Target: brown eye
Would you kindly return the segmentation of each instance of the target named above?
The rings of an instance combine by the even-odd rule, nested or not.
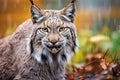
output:
[[[42,32],[49,32],[49,29],[47,28],[41,28]]]
[[[65,31],[66,28],[64,27],[60,27],[59,30],[59,32]]]

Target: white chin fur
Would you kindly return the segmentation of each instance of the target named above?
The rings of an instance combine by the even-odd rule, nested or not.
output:
[[[59,63],[64,62],[65,62],[69,63],[71,58],[72,54],[70,50],[66,50],[64,47],[64,52],[59,54],[57,57],[58,57],[58,61]],[[66,60],[63,60],[63,57],[62,55],[63,53],[66,58]]]
[[[33,58],[37,60],[37,62],[42,64],[47,63],[51,64],[53,62],[52,57],[48,52],[43,50],[43,48],[40,48],[38,51],[33,53],[32,56],[35,57]],[[44,56],[48,59],[45,61],[46,60],[42,60],[42,55],[46,55]]]
[[[43,51],[43,48],[41,47],[37,50],[39,51],[33,51],[35,52],[31,53],[31,40],[29,39],[27,39],[27,45],[26,46],[27,54],[33,56],[33,57],[37,62],[42,64],[45,63],[49,63],[49,64],[53,63],[52,55],[45,49]],[[70,50],[64,49],[64,51],[62,51],[56,56],[57,58],[58,63],[62,63],[67,62],[69,63],[70,60],[72,55]],[[47,60],[46,61],[42,60],[42,55],[41,57],[42,54],[46,56],[47,58]],[[62,55],[63,53],[66,59],[64,61]]]

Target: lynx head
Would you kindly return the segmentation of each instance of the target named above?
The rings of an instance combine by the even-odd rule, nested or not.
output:
[[[30,9],[31,13],[31,15],[33,23],[33,31],[32,31],[29,39],[27,43],[27,53],[28,53],[34,57],[38,62],[43,63],[50,63],[56,60],[59,62],[64,62],[69,60],[70,58],[71,53],[75,51],[76,41],[75,27],[73,23],[74,20],[75,6],[74,4],[75,0],[71,1],[67,6],[60,10],[44,10],[39,8],[35,5],[34,4],[32,0],[30,0],[32,5]]]

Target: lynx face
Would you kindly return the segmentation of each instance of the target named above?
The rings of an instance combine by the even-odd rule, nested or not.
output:
[[[63,62],[70,59],[70,56],[72,52],[74,52],[76,44],[76,40],[75,27],[73,23],[75,8],[74,4],[72,1],[71,3],[67,5],[67,6],[60,10],[44,10],[40,9],[33,4],[31,7],[31,13],[33,24],[33,31],[32,31],[29,39],[27,45],[27,52],[35,58],[38,62],[43,63],[51,63],[55,60],[57,60],[59,62]]]

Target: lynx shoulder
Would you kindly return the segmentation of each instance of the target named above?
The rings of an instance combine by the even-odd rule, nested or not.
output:
[[[45,9],[45,10],[39,8],[35,5],[34,4],[32,0],[30,0],[31,4],[32,4],[30,9],[31,15],[31,19],[26,20],[26,21],[19,26],[18,27],[12,34],[5,38],[0,40],[0,80],[66,80],[64,79],[65,67],[65,63],[70,60],[72,53],[74,53],[76,45],[76,35],[75,26],[73,22],[74,20],[75,5],[74,4],[75,0],[72,0],[67,6],[60,10],[49,10]]]

